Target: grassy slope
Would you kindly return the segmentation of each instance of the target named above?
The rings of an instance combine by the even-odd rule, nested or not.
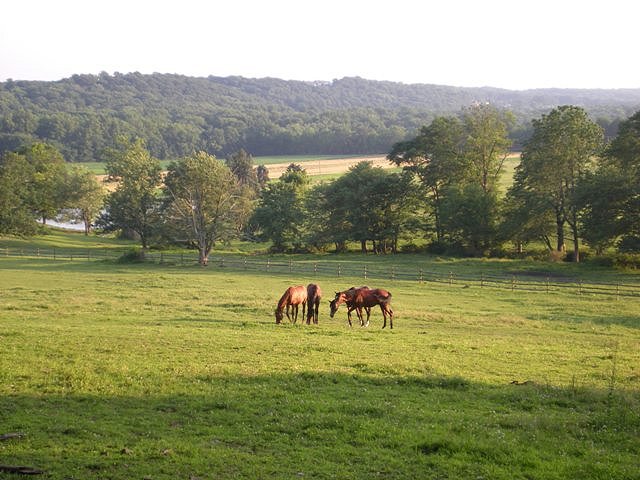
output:
[[[640,425],[640,323],[637,299],[483,290],[458,285],[387,282],[397,316],[394,331],[381,330],[381,314],[376,311],[370,329],[347,328],[343,310],[332,320],[323,301],[319,326],[274,325],[272,311],[280,294],[289,284],[309,282],[311,278],[165,266],[0,258],[0,346],[0,433],[23,431],[25,438],[0,443],[0,464],[31,465],[45,469],[51,478],[391,478],[637,478]],[[326,294],[358,282],[362,279],[317,277]]]

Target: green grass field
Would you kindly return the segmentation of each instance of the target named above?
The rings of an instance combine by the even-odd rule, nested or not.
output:
[[[361,278],[270,274],[229,269],[86,261],[0,257],[0,434],[23,433],[21,437],[0,441],[0,465],[37,467],[51,479],[374,478],[481,479],[639,479],[640,428],[640,299],[605,296],[467,288],[457,285],[397,281],[375,282],[393,292],[394,330],[381,330],[382,314],[375,310],[370,328],[348,327],[343,308],[330,320],[327,303],[333,291],[364,282]],[[272,310],[287,285],[318,282],[325,292],[318,325],[275,324]],[[521,270],[525,264],[452,259],[447,268]],[[117,241],[57,233],[47,243],[89,246],[91,239],[116,247]],[[366,258],[381,264],[450,262],[416,255]],[[582,273],[598,276],[621,274],[594,270]],[[358,256],[346,255],[340,261],[357,261]],[[629,283],[637,283],[637,275],[626,274]]]

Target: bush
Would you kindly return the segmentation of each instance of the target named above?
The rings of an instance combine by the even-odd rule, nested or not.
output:
[[[142,249],[138,248],[131,248],[122,254],[118,259],[118,263],[139,263],[145,261],[145,253]]]
[[[618,243],[617,246],[618,251],[622,253],[640,253],[640,237],[632,235],[623,237]]]

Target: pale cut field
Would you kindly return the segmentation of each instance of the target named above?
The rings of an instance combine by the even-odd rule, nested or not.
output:
[[[357,157],[334,159],[324,159],[316,161],[307,161],[299,164],[306,170],[307,174],[311,176],[343,173],[348,172],[349,168],[363,161],[370,162],[374,167],[389,168],[393,168],[396,166],[388,161],[385,156],[364,156],[362,157]],[[296,162],[281,163],[266,165],[268,169],[270,179],[278,179],[291,163],[298,163]]]

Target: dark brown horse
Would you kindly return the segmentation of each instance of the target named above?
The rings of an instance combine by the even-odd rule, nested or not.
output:
[[[330,302],[331,312],[330,316],[333,317],[339,306],[344,302],[348,308],[347,314],[349,323],[352,327],[351,316],[351,312],[355,309],[360,322],[361,326],[365,326],[362,310],[363,308],[367,310],[367,318],[366,327],[369,323],[370,308],[376,305],[379,305],[383,315],[384,322],[382,328],[386,328],[387,316],[389,317],[390,328],[393,329],[393,311],[390,305],[391,297],[391,293],[383,289],[371,289],[367,287],[352,287],[352,288],[341,292],[337,292],[334,300]]]
[[[318,324],[318,319],[319,307],[322,295],[322,292],[318,284],[309,284],[307,287],[307,319],[306,323],[309,324],[312,320],[314,324]]]
[[[302,285],[290,287],[286,290],[278,302],[275,312],[275,318],[277,324],[281,323],[284,317],[284,314],[286,310],[286,315],[290,322],[296,323],[298,314],[299,305],[302,305],[302,314],[304,318],[307,298],[307,289]],[[293,321],[289,313],[290,306],[292,309]]]

